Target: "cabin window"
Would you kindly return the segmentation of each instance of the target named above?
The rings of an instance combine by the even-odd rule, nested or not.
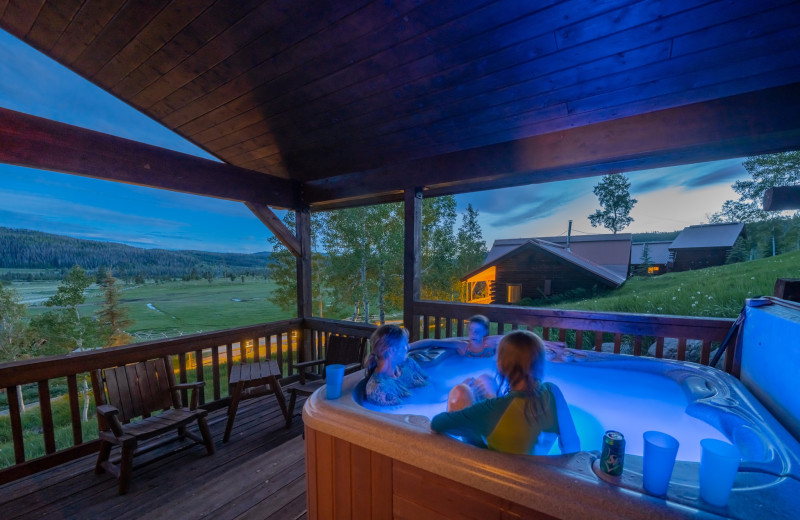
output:
[[[658,266],[650,266],[647,271],[649,275],[650,274],[655,274],[660,272],[660,267]]]
[[[544,288],[543,292],[544,296],[550,296],[552,291],[552,281],[551,279],[547,279],[545,280],[544,281]]]
[[[508,284],[508,297],[507,299],[508,303],[515,303],[521,299],[521,288],[522,288],[521,284]]]

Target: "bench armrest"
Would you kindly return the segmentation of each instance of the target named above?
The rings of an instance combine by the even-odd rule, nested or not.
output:
[[[345,373],[348,374],[361,368],[362,368],[362,363],[353,363],[345,366]]]
[[[205,387],[205,381],[196,381],[198,382],[184,383],[176,384],[173,388],[173,390],[192,390],[190,397],[189,409],[194,411],[197,407],[198,403],[198,394],[197,390]]]
[[[124,434],[122,426],[117,416],[119,414],[119,410],[111,405],[105,404],[97,406],[96,410],[97,414],[100,418],[104,419],[116,437],[120,437]]]
[[[316,359],[318,360],[313,360],[304,362],[296,363],[295,362],[294,367],[299,369],[318,365],[325,363],[326,359]]]

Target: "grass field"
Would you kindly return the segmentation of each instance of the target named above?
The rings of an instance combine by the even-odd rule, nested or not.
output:
[[[121,302],[135,324],[127,330],[140,341],[200,332],[205,332],[279,320],[293,317],[295,313],[283,311],[271,301],[270,295],[274,287],[274,283],[257,278],[247,278],[244,284],[238,278],[233,283],[228,279],[215,279],[211,284],[205,280],[186,282],[149,283],[137,286],[122,286]],[[28,315],[37,315],[49,309],[40,303],[53,295],[58,287],[58,282],[16,282],[11,285],[29,305]],[[103,300],[102,290],[93,284],[87,291],[87,303],[79,307],[82,315],[89,315],[99,310]]]
[[[773,294],[776,278],[800,278],[800,250],[769,258],[693,271],[673,273],[652,277],[632,277],[619,289],[604,297],[553,303],[551,307],[564,309],[694,316],[736,318],[747,298]]]

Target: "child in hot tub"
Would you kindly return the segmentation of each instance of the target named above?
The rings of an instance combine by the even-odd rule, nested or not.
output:
[[[580,451],[580,442],[568,407],[558,387],[551,383],[544,383],[545,348],[542,339],[531,331],[514,331],[504,336],[498,345],[497,364],[498,374],[505,380],[507,388],[498,396],[493,396],[493,390],[487,382],[490,378],[475,381],[472,387],[468,384],[457,385],[451,392],[448,404],[448,412],[441,413],[432,418],[431,429],[437,432],[461,436],[470,443],[484,446],[497,451],[518,454],[547,454],[556,434],[563,454]],[[482,400],[476,396],[475,388],[479,388],[486,398]]]
[[[372,352],[365,360],[366,376],[367,380],[365,392],[367,400],[377,405],[394,405],[401,404],[402,400],[410,395],[409,388],[428,385],[428,376],[420,367],[415,360],[408,357],[408,333],[404,328],[388,324],[380,327],[371,335],[370,342]]]
[[[430,347],[435,347],[455,349],[461,356],[482,358],[493,357],[496,353],[497,346],[502,336],[500,335],[488,335],[489,331],[490,323],[488,318],[482,315],[475,315],[468,318],[467,328],[468,336],[464,338],[430,339],[425,339],[417,341],[412,344],[412,349],[416,349]]]

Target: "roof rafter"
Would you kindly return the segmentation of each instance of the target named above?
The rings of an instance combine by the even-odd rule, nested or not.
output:
[[[361,205],[402,199],[402,188],[424,185],[427,197],[571,179],[589,176],[724,159],[800,148],[800,82],[789,85],[651,112],[498,144],[463,151],[305,183],[304,192],[307,202],[316,210]]]
[[[231,200],[288,208],[299,208],[300,195],[299,183],[230,165],[66,124],[0,107],[0,162],[20,166],[78,175]]]

